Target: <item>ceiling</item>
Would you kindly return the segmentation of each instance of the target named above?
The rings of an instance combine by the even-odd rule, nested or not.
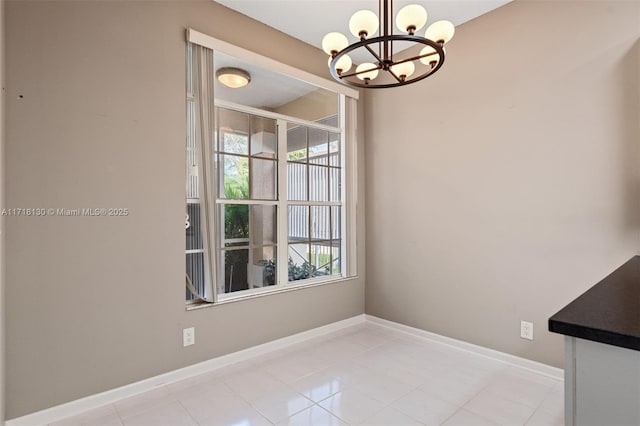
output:
[[[337,31],[347,35],[351,42],[357,40],[349,33],[348,22],[353,13],[362,9],[369,9],[377,13],[379,0],[223,0],[215,0],[219,3],[316,47],[321,48],[321,42],[324,35],[329,32]],[[445,19],[450,21],[457,26],[508,3],[513,0],[418,0],[408,1],[396,0],[393,9],[398,10],[405,5],[415,3],[423,5],[428,13],[428,25],[433,22]]]
[[[273,109],[318,89],[310,84],[225,54],[216,50],[214,60],[216,69],[227,67],[239,68],[249,73],[251,81],[248,86],[238,89],[232,89],[225,86],[215,79],[214,84],[215,96],[221,99],[252,107]]]

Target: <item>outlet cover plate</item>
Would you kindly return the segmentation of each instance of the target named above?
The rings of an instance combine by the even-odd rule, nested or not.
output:
[[[195,328],[193,327],[189,327],[191,328],[187,328],[183,329],[183,345],[184,347],[189,346],[195,344]]]
[[[520,337],[524,339],[531,340],[533,340],[533,328],[534,326],[532,322],[522,321],[521,322],[521,332]]]

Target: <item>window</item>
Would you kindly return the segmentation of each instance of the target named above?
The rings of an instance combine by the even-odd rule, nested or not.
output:
[[[342,220],[342,196],[341,133],[307,126],[297,126],[287,131],[287,184],[288,216],[288,281],[324,276],[339,275],[342,270],[341,258],[342,238],[341,226]],[[337,118],[333,117],[326,121],[337,125]]]
[[[349,96],[308,83],[215,49],[216,40],[191,31],[189,37],[195,33],[210,46],[187,43],[186,236],[186,300],[191,303],[198,301],[218,302],[302,286],[334,281],[355,275],[354,198],[354,173],[348,160],[354,149],[352,120],[355,115],[354,92]],[[226,88],[213,79],[215,69],[222,66],[249,69],[254,76],[251,85],[239,91]],[[253,55],[238,48],[233,51],[249,58]]]
[[[216,219],[218,234],[215,254],[218,263],[217,294],[222,294],[275,285],[277,281],[278,224],[277,213],[279,207],[278,198],[278,151],[276,131],[277,125],[276,120],[262,117],[227,108],[215,107],[217,137],[214,150],[214,163],[217,170]]]

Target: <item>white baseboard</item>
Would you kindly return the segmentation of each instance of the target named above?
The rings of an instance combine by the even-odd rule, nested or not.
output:
[[[205,373],[236,363],[343,329],[352,326],[367,322],[380,327],[384,327],[405,333],[414,337],[446,345],[539,373],[557,379],[563,379],[563,370],[547,365],[469,343],[369,315],[362,314],[357,316],[299,333],[222,356],[110,390],[6,421],[5,426],[42,426],[129,397],[172,383]]]
[[[367,322],[398,331],[400,331],[419,338],[447,345],[459,349],[522,368],[556,379],[564,380],[564,370],[541,363],[506,353],[473,344],[402,324],[369,315],[366,315]]]
[[[361,314],[347,319],[265,343],[162,374],[127,385],[56,406],[6,421],[5,426],[42,426],[129,397],[172,383],[205,373],[236,363],[318,337],[352,326],[366,322],[365,315]]]

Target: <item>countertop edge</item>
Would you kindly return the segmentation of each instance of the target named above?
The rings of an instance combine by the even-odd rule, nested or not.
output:
[[[624,348],[632,350],[640,351],[640,339],[635,337],[609,331],[596,329],[575,324],[568,323],[556,320],[551,317],[548,322],[548,329],[552,332],[582,339]]]
[[[640,351],[640,255],[635,255],[561,309],[548,319],[548,330],[551,332],[633,350]]]

